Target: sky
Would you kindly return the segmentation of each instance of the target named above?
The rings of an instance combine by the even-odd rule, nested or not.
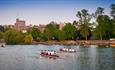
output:
[[[20,18],[18,19],[24,20],[26,21],[26,25],[33,24],[31,25],[47,24],[51,22],[52,21],[54,21],[58,23],[63,22],[73,22],[74,20],[78,21],[78,18],[76,16],[77,11],[79,11],[83,9],[87,9],[89,13],[93,13],[98,8],[96,7],[101,7],[105,8],[104,12],[106,13],[104,14],[109,14],[110,12],[110,6],[111,4],[115,4],[115,0],[0,0],[0,25],[4,25],[8,24],[6,25],[12,24],[12,26],[15,22],[16,18]]]

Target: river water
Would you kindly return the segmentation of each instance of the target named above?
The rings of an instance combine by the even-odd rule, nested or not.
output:
[[[0,70],[115,70],[115,48],[99,48],[98,46],[94,45],[90,45],[89,47],[73,46],[56,45],[6,45],[6,47],[4,48],[0,47]],[[42,50],[56,50],[57,53],[60,57],[56,59],[52,59],[45,57],[40,56],[41,49]],[[60,47],[61,48],[63,47],[67,47],[74,48],[78,51],[75,53],[64,53],[59,51]]]

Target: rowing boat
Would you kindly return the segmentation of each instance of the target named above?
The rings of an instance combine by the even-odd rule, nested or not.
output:
[[[60,51],[64,52],[75,53],[77,51],[75,49],[67,48],[61,48]]]

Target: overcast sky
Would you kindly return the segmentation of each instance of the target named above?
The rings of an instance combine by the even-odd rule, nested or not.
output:
[[[110,12],[110,5],[114,3],[115,5],[115,0],[0,0],[0,24],[4,25],[7,24],[14,24],[16,18],[21,18],[19,19],[25,20],[27,25],[30,24],[36,25],[43,24],[47,24],[51,21],[55,21],[59,23],[60,22],[73,22],[73,20],[76,20],[77,22],[78,18],[76,16],[77,11],[82,10],[80,9],[85,9],[89,10],[89,13],[95,12],[95,11],[99,6],[105,8],[105,14],[109,14]]]

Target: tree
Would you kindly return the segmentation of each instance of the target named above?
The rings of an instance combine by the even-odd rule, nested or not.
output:
[[[95,17],[97,25],[96,26],[95,30],[95,34],[100,37],[101,41],[103,38],[105,34],[106,36],[106,30],[108,26],[106,28],[106,24],[107,24],[109,23],[106,23],[105,16],[104,14],[103,16],[104,10],[104,8],[100,7],[98,7],[95,13]]]
[[[80,18],[81,23],[80,28],[80,33],[84,38],[85,36],[86,41],[87,39],[87,38],[90,34],[90,27],[88,26],[90,26],[89,22],[91,19],[92,14],[91,16],[88,12],[88,10],[84,9],[80,10],[82,11],[78,11],[78,13],[77,13],[79,18]]]
[[[111,30],[112,28],[112,36],[110,36],[115,38],[115,20],[113,19],[111,19],[112,26]]]
[[[54,29],[58,29],[57,23],[53,21],[50,22],[50,23],[46,25],[46,28],[49,28],[50,30]]]
[[[95,17],[99,17],[98,16],[103,14],[104,12],[104,8],[100,7],[98,7],[95,13]]]
[[[50,32],[51,38],[52,39],[56,39],[56,30],[58,30],[58,28],[57,23],[56,23],[53,21],[51,22],[50,23],[46,25],[46,29]]]
[[[101,27],[103,26],[100,25],[96,26],[95,32],[97,36],[99,36],[102,41],[103,39],[104,34],[105,36],[105,30]]]
[[[7,30],[12,30],[12,28],[6,27],[4,28],[4,32],[9,31]]]
[[[79,17],[80,18],[80,22],[82,25],[82,15],[80,11],[78,11],[76,15],[76,17]]]
[[[0,32],[0,39],[3,39],[4,33],[2,32]]]
[[[52,35],[50,30],[47,28],[46,28],[43,33],[42,35],[44,36],[42,37],[44,40],[48,40],[48,41],[52,39]]]
[[[115,20],[115,4],[111,4],[110,9],[111,7],[111,12],[110,13],[114,20]]]
[[[33,39],[33,38],[31,34],[27,35],[26,35],[24,39],[24,43],[27,44],[31,44]]]
[[[4,38],[6,43],[9,44],[16,44],[16,38],[17,32],[14,30],[9,30],[5,32]]]
[[[61,41],[65,40],[65,36],[66,36],[64,31],[62,30],[57,30],[56,32],[56,36],[57,40]]]
[[[96,20],[98,24],[95,30],[97,35],[99,35],[101,40],[102,40],[105,35],[106,39],[108,35],[110,37],[112,29],[110,28],[112,27],[111,22],[109,16],[105,15],[100,15],[96,18],[98,19]]]
[[[106,32],[105,39],[110,39],[110,38],[112,35],[112,27],[113,27],[109,16],[105,15],[102,16],[104,17],[103,21]]]
[[[30,32],[34,40],[40,40],[41,36],[41,33],[39,29],[34,27],[30,30]]]
[[[63,29],[63,31],[64,31],[66,35],[65,36],[67,40],[74,39],[76,38],[77,34],[77,30],[75,26],[70,23],[66,23],[66,24]]]
[[[90,34],[90,28],[88,24],[86,23],[85,23],[81,25],[80,28],[80,33],[84,38],[85,36],[86,41],[87,39],[87,38]]]
[[[96,11],[94,11],[96,12],[92,14],[93,17],[95,21],[94,23],[96,23],[94,25],[96,26],[98,24],[97,21],[96,21],[99,15],[103,15],[104,13],[104,8],[102,7],[97,7]]]
[[[115,4],[111,4],[110,9],[111,7],[111,12],[110,13],[113,18],[114,19],[111,19],[112,26],[111,30],[112,28],[112,36],[110,37],[115,37]]]
[[[24,44],[24,39],[26,35],[20,32],[16,35],[16,44]]]

